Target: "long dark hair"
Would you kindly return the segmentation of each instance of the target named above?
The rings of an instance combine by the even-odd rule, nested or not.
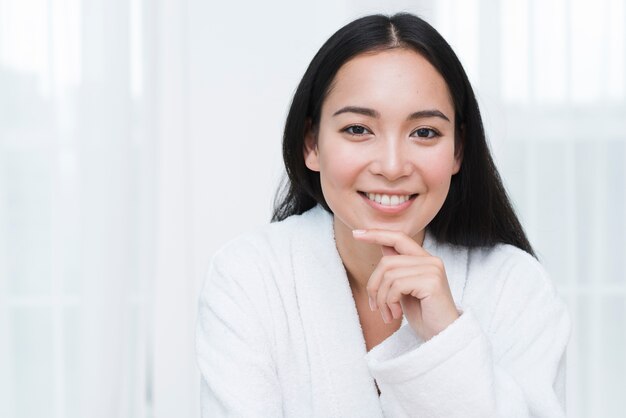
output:
[[[315,56],[306,71],[295,93],[286,121],[283,139],[283,157],[287,175],[276,194],[272,222],[282,220],[294,214],[301,214],[318,204],[332,213],[323,196],[319,174],[307,168],[304,161],[304,141],[308,120],[314,130],[319,126],[322,105],[338,69],[350,59],[362,53],[395,48],[410,48],[422,55],[437,69],[446,82],[452,97],[455,111],[455,149],[464,155],[459,173],[452,176],[450,188],[444,204],[427,228],[438,241],[471,247],[492,246],[498,243],[511,244],[535,256],[532,248],[510,202],[492,158],[487,144],[479,108],[472,87],[460,62],[450,46],[436,30],[422,19],[407,13],[402,13],[391,16],[377,15],[364,16],[348,24],[332,35]]]

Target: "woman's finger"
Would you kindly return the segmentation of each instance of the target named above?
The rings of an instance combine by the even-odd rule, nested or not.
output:
[[[408,290],[408,293],[419,291],[420,282],[419,277],[425,267],[412,265],[414,266],[396,268],[385,271],[382,276],[381,282],[377,294],[376,301],[381,310],[381,314],[384,320],[386,315],[388,319],[401,317],[402,309],[400,302],[400,295],[395,291],[391,292],[396,285],[397,281],[408,277],[412,279],[410,282],[415,288]]]
[[[383,256],[388,256],[399,255],[399,254],[395,249],[394,247],[391,247],[383,245],[381,248]]]
[[[432,295],[433,281],[432,273],[426,269],[417,269],[400,269],[395,273],[396,278],[390,284],[386,293],[386,303],[395,303],[400,301],[404,295],[411,296],[420,300]]]
[[[427,262],[426,258],[412,256],[398,255],[391,256],[383,256],[372,273],[368,281],[366,288],[367,292],[373,303],[373,310],[378,309],[377,298],[378,290],[384,273],[389,270],[401,267],[407,267],[426,263]]]
[[[356,240],[393,248],[397,253],[405,255],[430,256],[430,254],[420,245],[415,241],[404,233],[399,231],[391,231],[379,229],[371,229],[367,230],[353,230],[353,236]]]
[[[403,316],[403,310],[400,302],[397,302],[395,303],[388,304],[389,308],[391,311],[393,319],[397,319]]]

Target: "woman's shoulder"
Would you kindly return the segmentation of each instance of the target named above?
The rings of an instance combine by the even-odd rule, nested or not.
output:
[[[488,274],[492,279],[509,280],[523,279],[524,282],[530,285],[549,288],[553,288],[553,283],[545,269],[539,261],[534,256],[514,245],[500,243],[489,247],[482,247],[474,248],[469,251],[469,255],[468,266],[473,269]]]
[[[488,246],[479,246],[473,247],[442,242],[429,235],[428,244],[436,254],[442,257],[446,265],[450,264],[456,270],[461,270],[467,278],[477,281],[484,281],[493,286],[495,281],[502,281],[512,275],[522,275],[529,276],[538,283],[551,284],[549,277],[541,264],[534,256],[519,248],[509,244],[499,243]]]
[[[540,325],[558,321],[564,332],[568,332],[570,320],[567,305],[549,274],[540,262],[530,254],[514,246],[506,244],[499,244],[493,247],[474,251],[476,274],[473,274],[468,283],[467,302],[481,315],[487,331],[490,335],[501,335],[497,342],[494,337],[494,349],[499,352],[504,352],[516,339],[533,335]],[[472,286],[472,279],[476,284]]]
[[[320,239],[322,231],[329,229],[318,222],[325,222],[324,214],[311,210],[299,215],[291,216],[282,221],[264,225],[236,236],[221,246],[211,257],[204,280],[202,298],[208,301],[219,298],[218,294],[245,294],[250,296],[250,304],[254,306],[257,312],[268,312],[268,306],[292,294],[294,285],[293,264],[294,252],[303,251],[308,255]],[[316,236],[308,234],[312,231],[318,231]],[[306,233],[310,236],[301,236]]]
[[[484,319],[493,325],[503,321],[496,318],[520,315],[527,310],[529,306],[543,306],[547,310],[564,310],[564,305],[550,276],[540,262],[530,254],[514,246],[507,244],[498,244],[491,247],[470,249],[468,256],[468,269],[467,280],[463,298],[465,303],[486,315]]]
[[[224,264],[244,266],[261,262],[266,262],[277,257],[281,258],[290,253],[295,243],[299,245],[306,244],[306,240],[311,237],[315,231],[319,232],[328,221],[329,214],[326,214],[323,208],[317,206],[301,214],[290,216],[284,220],[263,225],[246,232],[242,233],[223,244],[213,255],[211,260],[211,264]]]

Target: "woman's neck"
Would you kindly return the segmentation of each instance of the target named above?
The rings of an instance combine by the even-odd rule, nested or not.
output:
[[[333,217],[333,226],[336,245],[346,271],[353,292],[357,294],[365,293],[368,280],[382,257],[382,252],[380,246],[365,243],[355,240],[350,229],[335,217]]]

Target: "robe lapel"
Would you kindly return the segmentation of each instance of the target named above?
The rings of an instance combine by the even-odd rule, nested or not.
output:
[[[305,340],[310,365],[313,393],[314,416],[337,417],[382,417],[378,394],[366,363],[366,347],[356,308],[349,285],[346,273],[335,245],[332,223],[332,216],[321,207],[317,207],[301,216],[311,217],[309,221],[302,223],[306,226],[300,233],[301,237],[300,244],[294,244],[293,255],[293,266],[299,305],[305,334]]]

